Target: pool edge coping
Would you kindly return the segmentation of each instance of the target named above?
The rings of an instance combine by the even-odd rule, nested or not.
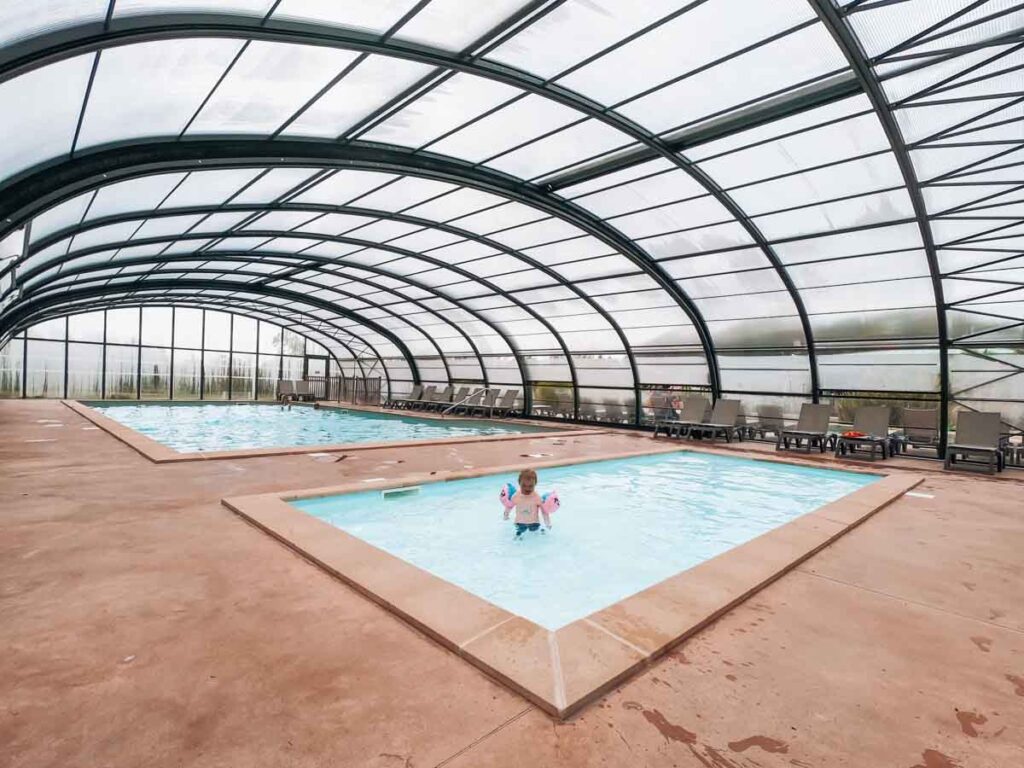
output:
[[[484,476],[521,468],[517,466],[477,468],[433,474],[419,473],[369,482],[356,481],[335,486],[222,498],[222,505],[270,536],[558,719],[571,716],[826,547],[924,481],[923,477],[910,473],[885,474],[870,471],[881,479],[775,528],[751,540],[552,632],[292,506],[291,501],[348,493],[374,491]],[[644,450],[539,462],[534,466],[542,468],[681,452],[679,448],[652,446]]]
[[[535,438],[568,437],[601,434],[607,431],[599,428],[578,428],[519,420],[507,420],[512,424],[523,424],[527,426],[543,426],[544,430],[503,435],[473,436],[420,440],[388,441],[369,443],[323,444],[184,453],[169,447],[100,413],[79,400],[61,399],[61,404],[89,421],[150,461],[157,464],[280,456],[418,447],[441,446],[483,442],[514,441]],[[359,410],[385,415],[422,417],[419,415],[391,409],[341,406],[329,404],[323,410]],[[176,405],[210,404],[275,405],[271,402],[245,401],[195,401]],[[174,401],[90,401],[116,404],[159,404]],[[312,407],[312,404],[293,404],[302,407]],[[431,420],[440,418],[430,414]]]

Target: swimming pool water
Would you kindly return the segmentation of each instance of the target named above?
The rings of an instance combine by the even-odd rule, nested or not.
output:
[[[351,410],[322,409],[300,406],[288,408],[271,404],[264,405],[203,403],[199,404],[173,404],[90,405],[98,412],[179,452],[192,452],[376,442],[422,440],[474,436],[489,436],[539,431],[543,428],[467,419],[427,419]]]
[[[512,523],[503,521],[498,495],[503,482],[517,480],[512,474],[429,484],[414,493],[388,497],[377,491],[295,501],[292,505],[509,611],[553,630],[616,602],[875,481],[878,476],[703,454],[682,452],[540,470],[538,491],[558,490],[561,504],[549,533],[525,533],[522,540],[515,540]]]

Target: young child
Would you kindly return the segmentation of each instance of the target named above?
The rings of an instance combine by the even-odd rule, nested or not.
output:
[[[548,512],[542,509],[542,498],[536,491],[536,485],[538,481],[537,473],[532,469],[523,469],[519,476],[519,489],[512,500],[515,505],[515,537],[519,539],[526,530],[534,532],[540,528],[540,516],[543,515],[545,526],[550,529],[551,524]],[[510,510],[506,509],[504,519],[508,519]]]

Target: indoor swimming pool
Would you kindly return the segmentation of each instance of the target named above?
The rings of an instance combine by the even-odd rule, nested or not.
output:
[[[178,452],[187,453],[302,446],[318,446],[447,439],[465,437],[489,437],[545,431],[543,427],[492,421],[453,418],[435,419],[345,409],[293,406],[217,403],[135,404],[85,403],[101,414]]]
[[[504,609],[553,631],[879,480],[879,476],[691,452],[675,453],[600,461],[539,470],[538,492],[557,490],[562,506],[553,516],[551,531],[528,533],[516,541],[512,523],[503,521],[499,493],[504,482],[516,482],[514,473],[443,482],[395,491],[370,491],[293,501],[292,505]]]

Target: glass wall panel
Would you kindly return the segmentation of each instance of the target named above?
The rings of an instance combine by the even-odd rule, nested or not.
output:
[[[256,356],[253,354],[234,352],[231,358],[231,398],[238,400],[249,400],[254,398],[254,394],[256,367]]]
[[[281,378],[285,380],[301,380],[303,376],[304,357],[286,355],[282,357],[283,374]]]
[[[75,399],[98,398],[102,397],[103,346],[99,344],[69,342],[67,352],[67,366],[68,374],[67,397]]]
[[[280,354],[282,342],[282,330],[280,326],[260,321],[259,328],[259,351],[262,355],[263,353]]]
[[[38,339],[61,340],[65,339],[66,329],[66,318],[57,318],[52,320],[42,322],[33,326],[28,334],[30,338]]]
[[[612,423],[619,423],[632,422],[634,415],[635,396],[632,389],[607,389],[581,388],[579,395],[580,403],[579,415],[582,420]]]
[[[206,350],[203,354],[203,371],[204,375],[203,400],[223,400],[229,398],[229,360],[230,356],[228,352]]]
[[[26,397],[63,397],[64,365],[64,342],[33,340],[29,338],[26,361]]]
[[[21,338],[15,337],[0,348],[0,398],[20,397],[22,388],[23,359],[24,343]]]
[[[277,383],[280,373],[281,359],[279,355],[269,355],[260,353],[258,361],[257,398],[261,400],[266,399],[273,400],[276,396]],[[269,326],[262,326],[261,330]]]
[[[194,350],[176,349],[175,353],[173,371],[173,399],[189,400],[199,399],[201,388],[202,352]]]
[[[171,350],[163,348],[156,348],[142,347],[140,351],[141,357],[141,382],[140,391],[142,399],[163,399],[168,398],[171,380]]]
[[[224,313],[212,311],[205,311],[204,349],[229,350],[231,342],[231,316]]]
[[[139,348],[135,346],[127,346],[108,344],[106,348],[106,356],[104,373],[105,381],[105,394],[107,399],[135,399],[137,395]]]
[[[257,321],[255,319],[234,315],[233,318],[233,326],[232,349],[237,352],[256,352]]]
[[[108,310],[107,315],[106,341],[110,344],[139,344],[139,323],[140,317],[139,308],[133,307]]]
[[[172,345],[172,323],[173,309],[169,307],[145,307],[142,309],[143,317],[142,344],[168,347]]]

